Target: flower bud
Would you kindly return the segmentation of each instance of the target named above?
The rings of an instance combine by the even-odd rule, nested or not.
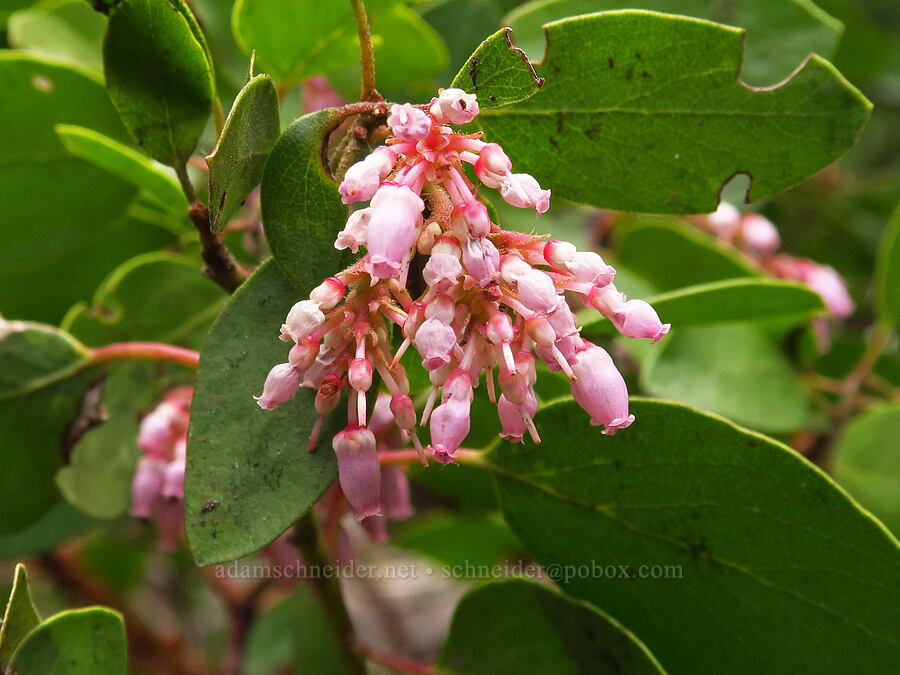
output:
[[[298,342],[319,328],[325,322],[325,315],[320,309],[318,303],[311,300],[303,300],[293,305],[281,329],[282,340]]]
[[[339,481],[343,492],[359,520],[375,515],[382,515],[380,500],[380,480],[381,472],[377,454],[375,437],[369,429],[358,427],[348,427],[334,436],[333,447],[338,463],[338,471]]]
[[[423,367],[429,370],[434,370],[449,363],[452,357],[452,353],[457,341],[456,334],[452,327],[436,318],[428,318],[417,330],[414,341],[416,347],[423,359]]]
[[[321,309],[329,310],[338,304],[343,298],[345,294],[345,286],[343,282],[336,277],[330,277],[324,281],[311,292],[309,296],[310,300],[318,304]]]
[[[533,208],[539,216],[548,210],[551,194],[551,190],[543,190],[533,176],[524,173],[514,174],[509,173],[500,183],[499,190],[502,198],[511,205],[521,208]]]
[[[470,400],[466,398],[459,398],[455,396],[450,396],[432,412],[430,420],[431,442],[431,452],[437,462],[444,463],[451,463],[455,460],[458,449],[470,431]]]
[[[472,121],[479,112],[476,94],[466,94],[463,90],[456,88],[448,88],[441,91],[438,97],[433,100],[429,110],[432,116],[440,123],[459,124],[466,124]]]
[[[500,146],[495,143],[487,143],[481,150],[475,165],[475,172],[480,181],[485,185],[491,188],[497,189],[506,175],[510,172],[512,164],[508,157]]]
[[[367,391],[372,387],[373,373],[373,368],[371,362],[365,358],[354,358],[349,361],[348,376],[348,380],[351,387],[358,391]]]
[[[767,255],[773,253],[780,245],[780,237],[777,229],[773,223],[761,215],[754,213],[750,213],[743,217],[740,224],[739,237],[742,244],[760,254]]]
[[[642,300],[631,300],[624,303],[614,314],[611,319],[616,328],[623,336],[637,338],[650,338],[654,343],[663,338],[669,331],[671,324],[662,324],[656,312],[649,304]]]
[[[533,419],[538,407],[536,398],[532,390],[528,389],[523,403],[517,405],[508,400],[505,395],[501,395],[497,407],[498,413],[503,429],[501,437],[515,443],[521,443],[527,430],[526,418]]]
[[[564,241],[556,239],[551,239],[544,245],[543,255],[546,261],[554,268],[560,270],[567,269],[566,264],[573,259],[575,255],[578,251],[574,244]]]
[[[339,187],[339,192],[342,196],[343,203],[347,204],[357,201],[365,201],[371,199],[376,193],[381,182],[385,179],[392,169],[395,159],[393,151],[387,146],[380,146],[363,160],[354,164],[348,169],[342,182]]]
[[[612,435],[619,429],[628,427],[634,420],[634,416],[628,413],[628,393],[624,380],[606,351],[598,346],[585,342],[586,348],[578,353],[573,368],[576,378],[570,381],[572,393],[576,401],[591,417],[591,425],[605,427],[602,433]]]
[[[500,257],[499,252],[492,242],[485,237],[476,238],[470,238],[463,247],[462,260],[466,273],[482,288],[487,286],[496,278],[500,265]]]
[[[319,415],[326,415],[333,411],[340,400],[341,381],[339,377],[332,372],[323,376],[321,382],[319,383],[314,402],[315,409]]]
[[[368,232],[368,227],[372,212],[371,207],[355,211],[350,215],[343,229],[338,234],[334,246],[338,250],[344,250],[349,248],[353,253],[357,253],[360,246],[366,244]]]
[[[320,347],[319,342],[309,337],[306,337],[299,341],[289,352],[289,363],[301,373],[305,373],[313,364],[319,353]]]
[[[527,334],[539,345],[546,347],[551,347],[556,339],[555,333],[546,318],[536,314],[525,321],[525,329]]]
[[[532,311],[548,314],[556,308],[560,298],[553,282],[548,275],[529,266],[528,271],[519,276],[516,284],[519,301]]]
[[[260,407],[266,410],[273,410],[280,404],[288,400],[294,396],[300,384],[301,374],[289,362],[273,366],[266,379],[262,395],[254,398]]]
[[[416,422],[416,415],[412,399],[409,395],[397,393],[390,397],[390,412],[394,415],[394,420],[399,428],[404,429],[408,431],[414,429]]]
[[[565,267],[574,277],[577,281],[591,284],[598,287],[606,286],[612,282],[616,272],[614,268],[606,263],[598,253],[587,251],[589,252],[578,252],[566,263]]]
[[[417,141],[427,136],[431,126],[431,121],[426,113],[410,104],[394,104],[391,108],[391,113],[388,119],[388,125],[396,138],[408,141]]]

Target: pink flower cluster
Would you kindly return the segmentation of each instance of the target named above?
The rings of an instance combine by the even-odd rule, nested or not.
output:
[[[480,134],[461,134],[446,125],[470,123],[479,112],[477,98],[458,89],[444,89],[425,109],[406,104],[392,106],[388,123],[393,137],[347,171],[339,190],[345,204],[370,200],[370,206],[353,211],[335,243],[336,248],[367,251],[354,265],[319,285],[290,311],[281,330],[283,340],[294,343],[287,363],[274,366],[257,401],[268,410],[291,398],[300,386],[315,388],[319,419],[308,447],[314,448],[322,418],[337,407],[342,389],[349,389],[348,426],[333,438],[342,488],[359,518],[386,513],[381,495],[376,433],[367,417],[367,396],[377,373],[387,391],[386,405],[398,429],[414,444],[424,465],[427,454],[415,430],[417,418],[401,358],[410,346],[416,348],[432,385],[419,419],[431,427],[427,453],[441,463],[453,462],[468,433],[473,396],[483,370],[489,400],[496,405],[505,438],[520,443],[526,434],[539,443],[535,418],[536,357],[569,377],[574,398],[589,413],[591,421],[609,435],[632,424],[625,382],[605,350],[581,338],[577,322],[563,295],[566,290],[610,319],[622,335],[659,341],[669,329],[646,302],[626,299],[613,283],[615,272],[597,253],[579,251],[570,243],[501,229],[494,222],[463,167],[468,164],[479,182],[513,206],[546,212],[551,195],[530,174],[512,172],[512,163],[499,145],[483,141]],[[394,351],[391,339],[392,323],[400,328],[404,342]]]
[[[758,264],[775,276],[803,283],[821,296],[830,316],[836,319],[844,319],[853,313],[855,307],[843,279],[833,267],[819,264],[809,259],[796,258],[787,254],[775,254],[781,243],[777,228],[772,222],[759,214],[751,213],[742,215],[740,211],[730,203],[722,201],[715,212],[695,220],[702,226],[717,236],[721,241],[735,245]]]
[[[160,549],[173,551],[177,546],[182,528],[187,435],[193,387],[180,387],[169,392],[161,403],[141,420],[137,442],[143,454],[139,460],[132,484],[133,503],[131,511],[132,516],[154,520],[160,532]]]

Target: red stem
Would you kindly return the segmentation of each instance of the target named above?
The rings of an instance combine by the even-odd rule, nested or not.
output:
[[[417,450],[412,449],[408,450],[395,450],[381,451],[377,453],[379,462],[383,466],[414,464],[419,463],[420,459]],[[466,449],[459,449],[456,458],[459,463],[464,464],[478,464],[485,451]]]
[[[357,651],[367,659],[396,671],[421,675],[431,675],[436,673],[437,671],[434,665],[412,661],[410,660],[385,654],[371,649],[361,644],[357,644]]]
[[[92,351],[92,362],[97,363],[104,363],[128,359],[154,360],[175,362],[189,367],[196,368],[199,362],[200,354],[193,350],[168,344],[149,342],[122,342],[105,346]]]

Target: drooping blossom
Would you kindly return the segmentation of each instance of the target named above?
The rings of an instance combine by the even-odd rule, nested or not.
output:
[[[132,483],[132,516],[154,520],[160,533],[159,547],[164,550],[174,550],[177,546],[183,525],[183,506],[187,435],[193,387],[179,387],[169,392],[165,397],[140,423],[137,443],[142,451]]]
[[[795,257],[784,253],[776,254],[781,242],[777,227],[769,220],[759,214],[753,213],[742,214],[736,207],[723,200],[716,211],[705,216],[691,217],[691,221],[714,234],[725,243],[733,245],[766,271],[778,277],[801,282],[820,295],[831,318],[844,319],[854,312],[855,306],[848,292],[845,281],[834,268],[808,259]],[[827,335],[827,330],[821,324],[819,332]]]
[[[479,112],[477,98],[458,89],[444,89],[427,106],[393,105],[387,121],[393,136],[348,170],[338,190],[346,204],[369,201],[369,206],[353,211],[335,243],[336,248],[365,252],[353,265],[327,280],[292,308],[282,328],[282,340],[295,342],[287,363],[275,365],[257,402],[267,410],[289,399],[300,385],[316,389],[315,405],[319,417],[308,446],[315,449],[322,419],[337,407],[341,390],[348,389],[347,426],[333,440],[342,492],[371,535],[379,537],[384,517],[395,517],[408,502],[400,477],[379,467],[379,456],[410,441],[426,465],[428,455],[440,462],[455,462],[470,428],[470,409],[483,372],[488,399],[497,406],[504,438],[521,443],[526,435],[538,443],[535,356],[570,378],[574,398],[609,435],[632,424],[625,383],[605,351],[581,338],[577,322],[563,295],[567,291],[608,318],[623,335],[657,341],[670,329],[646,302],[626,299],[612,284],[616,272],[596,253],[579,251],[568,242],[501,229],[479,197],[482,187],[517,207],[534,210],[538,217],[548,209],[551,195],[531,175],[513,171],[513,163],[498,144],[485,142],[480,133],[462,134],[447,125],[470,123]],[[418,416],[401,358],[411,347],[417,351],[432,386]],[[393,416],[394,441],[386,447],[378,429],[382,415]],[[430,445],[424,448],[415,430],[418,423],[430,426]],[[394,324],[403,338],[398,348],[391,342]],[[371,392],[376,373],[387,392]],[[472,183],[463,168],[468,163],[478,181]],[[422,275],[411,284],[410,274]],[[411,289],[425,287],[414,297]]]

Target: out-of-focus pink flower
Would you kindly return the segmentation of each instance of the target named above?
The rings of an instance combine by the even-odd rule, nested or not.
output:
[[[710,230],[721,239],[729,241],[734,237],[740,227],[741,217],[740,211],[733,205],[726,201],[721,201],[717,207],[716,211],[706,216],[706,222]]]
[[[306,113],[314,112],[325,108],[342,106],[345,101],[331,86],[326,77],[322,75],[318,75],[306,79],[302,84],[302,90],[303,108]]]
[[[773,223],[761,215],[754,213],[746,214],[741,220],[738,237],[741,244],[759,254],[768,255],[777,250],[780,245],[780,237],[777,229]]]

